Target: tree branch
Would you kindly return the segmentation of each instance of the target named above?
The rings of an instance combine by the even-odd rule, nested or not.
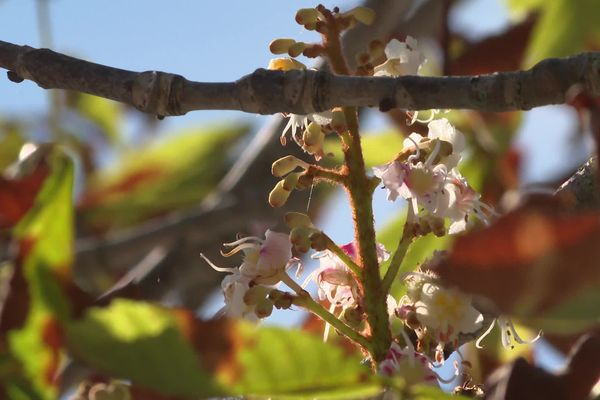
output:
[[[474,76],[440,77],[403,76],[399,78],[339,76],[325,71],[301,70],[284,72],[260,69],[234,82],[208,83],[190,81],[179,75],[156,71],[134,72],[88,62],[46,49],[36,49],[0,41],[0,67],[9,70],[8,78],[18,83],[24,79],[32,80],[45,89],[65,89],[88,93],[133,105],[141,111],[162,116],[181,115],[194,110],[238,110],[252,113],[271,114],[282,112],[305,114],[330,109],[337,106],[358,106],[379,107],[383,112],[396,107],[412,110],[435,109],[474,109],[493,112],[530,109],[537,106],[564,103],[567,90],[575,84],[581,84],[591,96],[600,96],[600,53],[584,53],[568,58],[543,60],[528,71],[508,72]]]

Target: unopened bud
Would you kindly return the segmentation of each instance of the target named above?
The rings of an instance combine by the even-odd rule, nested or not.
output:
[[[268,298],[264,298],[256,304],[254,311],[255,315],[260,319],[262,319],[270,316],[273,310],[273,302]]]
[[[375,11],[370,8],[361,6],[353,9],[345,13],[344,16],[350,16],[359,22],[365,25],[371,25],[374,21],[376,16]]]
[[[321,150],[324,142],[325,135],[320,125],[312,121],[305,130],[303,134],[304,149],[311,153],[316,153]]]
[[[315,8],[304,8],[297,11],[295,18],[296,22],[301,25],[314,24],[317,22],[320,14]]]
[[[290,235],[290,241],[297,252],[305,253],[309,251],[311,247],[311,243],[310,236],[316,229],[305,226],[301,226],[295,228],[291,230]]]
[[[257,304],[264,299],[265,299],[270,289],[264,286],[260,285],[255,285],[248,289],[244,295],[243,300],[246,305],[253,305]]]
[[[272,174],[276,177],[282,177],[293,171],[298,167],[306,169],[310,166],[305,162],[292,155],[288,155],[277,160],[272,164]]]
[[[289,212],[284,215],[284,220],[287,226],[291,229],[302,226],[307,227],[312,227],[313,225],[311,219],[305,214],[297,212]]]
[[[334,109],[332,113],[332,117],[331,126],[334,131],[340,133],[346,131],[347,127],[346,120],[344,113],[341,109]]]
[[[299,177],[302,173],[291,173],[285,177],[283,181],[283,185],[282,185],[285,190],[290,191],[294,190],[298,182]]]
[[[299,178],[296,187],[297,190],[302,190],[312,186],[314,181],[314,175],[306,173],[303,173]]]
[[[290,57],[296,57],[302,54],[305,48],[307,47],[305,43],[301,42],[296,42],[288,48],[287,52]]]
[[[289,48],[295,44],[297,43],[294,39],[286,38],[279,38],[281,39],[276,39],[272,41],[269,45],[269,50],[274,54],[284,54],[288,52]]]
[[[287,190],[283,187],[285,181],[281,180],[275,186],[269,195],[269,204],[273,207],[277,208],[283,206],[287,201],[291,193],[291,192]]]
[[[306,66],[296,60],[289,58],[274,58],[276,59],[271,59],[268,65],[267,69],[272,70],[279,70],[284,71],[297,70],[306,69]]]
[[[288,309],[292,306],[293,298],[291,294],[277,289],[274,289],[269,293],[268,297],[272,302],[276,309]]]

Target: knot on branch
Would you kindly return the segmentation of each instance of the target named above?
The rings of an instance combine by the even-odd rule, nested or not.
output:
[[[321,89],[326,87],[329,79],[329,74],[320,71],[310,70],[297,70],[283,71],[258,69],[251,74],[245,76],[236,82],[241,107],[243,111],[262,114],[271,114],[275,112],[285,112],[297,114],[307,114],[324,110],[324,98],[326,91]]]
[[[132,87],[132,100],[135,107],[144,112],[155,114],[160,117],[182,115],[186,113],[182,110],[181,99],[186,80],[180,75],[156,71],[146,71],[141,73],[134,79]]]

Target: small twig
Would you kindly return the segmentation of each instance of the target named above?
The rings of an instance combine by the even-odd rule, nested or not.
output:
[[[357,277],[361,277],[361,268],[354,262],[350,256],[346,253],[330,238],[327,235],[323,234],[325,238],[326,242],[326,248],[337,256]]]

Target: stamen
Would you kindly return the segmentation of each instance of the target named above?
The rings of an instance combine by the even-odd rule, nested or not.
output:
[[[426,166],[429,167],[432,165],[433,161],[437,156],[440,150],[441,144],[439,140],[437,140],[433,150],[430,155],[427,159],[425,163]]]
[[[264,241],[262,238],[254,236],[248,236],[239,239],[233,242],[225,243],[222,245],[228,247],[233,247],[243,243],[245,243],[252,240],[257,242],[260,244]]]
[[[525,340],[520,337],[517,332],[511,320],[507,320],[507,324],[508,328],[512,333],[515,341],[520,344],[531,344],[537,341],[542,336],[542,332],[540,331],[536,337],[530,340]]]
[[[490,334],[494,326],[495,326],[496,320],[494,319],[490,325],[482,335],[476,340],[475,344],[476,348],[481,349],[484,347],[482,346],[481,345],[481,341]]]
[[[221,255],[225,257],[229,257],[243,250],[251,248],[254,249],[258,247],[259,245],[255,243],[243,243],[228,252],[225,252],[221,251]]]
[[[414,160],[418,160],[420,157],[420,151],[419,147],[417,143],[412,137],[408,136],[407,139],[411,141],[414,145],[416,150],[416,154],[409,156],[407,160],[409,162],[413,162]]]
[[[234,273],[239,269],[237,268],[231,268],[219,267],[217,266],[211,261],[202,253],[200,253],[200,256],[215,270],[219,272],[229,272]]]

